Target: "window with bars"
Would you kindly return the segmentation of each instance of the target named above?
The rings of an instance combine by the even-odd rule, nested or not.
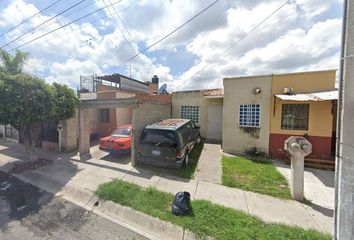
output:
[[[101,123],[109,123],[110,121],[110,110],[108,109],[100,109],[100,113],[101,117],[100,116]]]
[[[189,119],[193,120],[195,124],[199,125],[199,106],[181,106],[181,118],[184,119]]]
[[[308,130],[309,108],[309,104],[283,104],[282,107],[282,115],[281,128],[285,130]]]
[[[260,125],[260,105],[258,104],[241,104],[239,108],[239,126],[242,127],[259,127]]]

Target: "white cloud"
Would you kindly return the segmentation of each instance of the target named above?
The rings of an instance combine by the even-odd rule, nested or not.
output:
[[[69,85],[73,87],[77,85],[80,78],[80,75],[92,75],[96,73],[101,71],[100,67],[96,64],[90,61],[80,61],[73,59],[69,59],[64,63],[57,63],[57,62],[53,64],[52,65],[50,69],[50,75],[45,79],[49,82],[55,82],[64,83]]]
[[[27,73],[35,74],[35,75],[39,73],[40,72],[44,72],[48,67],[48,63],[46,63],[44,59],[34,58],[29,58],[24,66],[24,72],[29,72]]]
[[[188,45],[187,50],[198,56],[200,60],[186,72],[180,78],[174,86],[178,89],[188,88],[195,89],[220,86],[223,77],[230,76],[261,74],[268,74],[275,72],[324,69],[338,67],[334,63],[340,47],[341,19],[331,19],[311,24],[311,21],[307,21],[308,16],[298,12],[298,6],[294,4],[287,5],[258,29],[241,41],[230,51],[225,55],[220,55],[267,15],[277,6],[276,1],[272,4],[258,4],[251,9],[239,7],[228,11],[228,23],[226,28],[216,30],[201,34]],[[300,20],[306,21],[306,27]]]
[[[175,34],[156,46],[147,53],[139,55],[131,63],[132,77],[146,82],[155,74],[159,75],[160,83],[168,83],[170,90],[211,88],[222,86],[222,77],[229,76],[303,70],[312,70],[330,68],[336,68],[340,43],[341,20],[325,15],[334,5],[338,5],[338,0],[303,0],[291,1],[260,27],[250,34],[225,55],[220,57],[222,53],[280,5],[285,0],[268,0],[233,1],[222,0]],[[124,28],[115,12],[111,10],[119,24],[119,28],[106,9],[106,15],[101,19],[90,19],[78,22],[25,46],[20,49],[30,52],[32,57],[26,65],[25,70],[32,73],[42,73],[48,82],[59,81],[74,86],[78,84],[80,75],[111,73],[120,65],[127,64],[126,60],[143,48],[154,42],[180,25],[213,1],[209,0],[163,1],[157,0],[133,1],[123,0],[114,6],[131,33],[132,41],[128,44],[120,30]],[[19,0],[10,2],[0,13],[0,33],[38,11],[33,4]],[[173,77],[171,68],[165,65],[173,54],[185,46],[187,53],[194,57],[184,73]],[[60,22],[54,21],[6,48],[8,50],[69,22],[65,17],[61,17]],[[8,42],[52,16],[40,15],[9,34],[0,42]],[[96,0],[96,6],[104,7],[102,0]],[[156,49],[163,50],[159,56]],[[119,72],[125,70],[123,65]],[[124,30],[124,34],[128,37],[128,33]],[[178,61],[171,65],[179,65]],[[24,8],[28,11],[18,11]],[[89,22],[95,20],[95,24]]]
[[[13,26],[20,23],[21,22],[27,18],[37,13],[38,9],[32,4],[28,4],[26,3],[22,0],[13,0],[15,1],[11,1],[10,5],[9,5],[1,11],[0,12],[0,27],[2,26],[6,27]]]

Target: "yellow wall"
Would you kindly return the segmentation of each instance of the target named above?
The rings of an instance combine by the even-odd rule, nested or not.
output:
[[[280,134],[299,135],[303,135],[306,133],[311,136],[315,136],[330,137],[332,136],[332,124],[333,120],[332,109],[332,101],[324,101],[318,102],[310,101],[306,102],[286,101],[281,100],[277,98],[275,110],[275,115],[273,115],[273,110],[271,113],[271,134]],[[282,104],[310,104],[309,109],[309,115],[308,130],[285,130],[281,129]]]
[[[333,90],[335,87],[335,82],[336,70],[328,70],[326,71],[322,71],[286,74],[274,74],[272,80],[272,95],[271,104],[270,133],[273,134],[287,134],[302,135],[306,133],[312,136],[319,136],[332,137],[332,131],[333,120],[332,109],[332,101],[327,101],[318,102],[310,101],[306,102],[288,101],[284,101],[274,97],[275,94],[283,94],[284,88],[293,88],[294,93],[316,92],[320,91]],[[301,104],[306,103],[310,104],[309,111],[309,117],[308,130],[282,130],[281,126],[282,104]]]
[[[316,92],[321,91],[332,90],[335,88],[335,84],[336,70],[325,70],[327,71],[305,72],[301,73],[279,74],[274,74],[272,80],[272,94],[282,94],[284,89],[289,87],[293,88],[295,93],[308,92]]]

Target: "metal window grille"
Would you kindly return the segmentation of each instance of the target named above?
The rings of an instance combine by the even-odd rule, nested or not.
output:
[[[308,130],[309,107],[309,104],[283,104],[282,107],[282,117],[281,128],[285,130]]]
[[[199,125],[199,106],[181,106],[181,118],[184,119],[189,119],[193,120],[195,124]]]
[[[239,126],[242,127],[259,127],[260,125],[260,105],[258,104],[241,104],[239,108]]]

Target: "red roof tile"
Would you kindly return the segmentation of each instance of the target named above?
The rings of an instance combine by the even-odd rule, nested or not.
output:
[[[208,90],[205,90],[203,94],[203,96],[208,96],[212,97],[223,96],[224,92],[223,93],[223,89],[212,89]]]

